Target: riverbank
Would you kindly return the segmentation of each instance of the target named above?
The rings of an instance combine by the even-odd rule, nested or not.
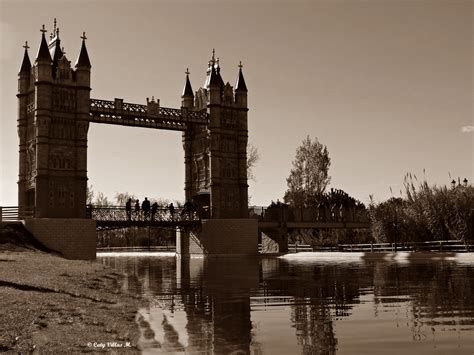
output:
[[[113,351],[120,353],[139,353],[138,344],[139,332],[136,320],[137,310],[145,305],[145,301],[137,296],[129,295],[122,291],[122,275],[110,268],[93,261],[72,261],[32,248],[6,243],[0,244],[0,308],[2,315],[0,319],[0,352],[27,353],[34,351],[41,353],[57,353]]]

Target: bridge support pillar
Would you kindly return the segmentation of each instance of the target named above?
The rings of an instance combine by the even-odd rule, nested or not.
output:
[[[66,259],[87,260],[92,260],[96,258],[96,242],[97,238],[96,227],[96,221],[90,219],[68,218],[29,218],[25,220],[25,227],[30,232],[44,245],[52,250],[61,253]]]
[[[201,229],[177,233],[176,242],[176,253],[183,256],[201,255],[208,256],[255,256],[258,252],[258,228],[256,219],[211,219],[202,221]]]
[[[259,231],[262,233],[262,252],[265,253],[288,253],[288,231],[287,227],[277,227],[275,228],[263,228]]]

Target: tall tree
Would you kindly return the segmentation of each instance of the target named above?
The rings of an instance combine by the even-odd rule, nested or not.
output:
[[[328,173],[330,162],[329,154],[326,146],[320,143],[316,137],[313,142],[308,135],[303,141],[302,145],[297,148],[295,160],[293,162],[293,167],[287,180],[288,189],[285,194],[284,198],[285,202],[297,206],[305,205],[307,201],[315,197],[324,193],[330,181],[330,177]]]
[[[125,205],[129,198],[131,198],[134,203],[137,199],[136,196],[127,192],[123,193],[118,193],[118,191],[115,195],[115,199],[117,204],[120,206]]]
[[[251,180],[256,181],[255,177],[253,173],[253,169],[258,161],[260,160],[260,155],[257,148],[253,145],[249,143],[248,142],[247,151],[247,176],[249,180]]]

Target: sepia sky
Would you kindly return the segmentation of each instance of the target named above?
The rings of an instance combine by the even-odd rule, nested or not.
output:
[[[82,31],[86,32],[88,50],[92,66],[91,98],[113,100],[116,96],[127,102],[145,104],[147,97],[156,96],[165,107],[179,107],[187,66],[194,91],[203,85],[208,61],[213,47],[220,60],[223,79],[235,85],[240,59],[249,92],[249,141],[258,148],[261,158],[254,171],[256,182],[250,181],[251,204],[264,205],[283,196],[296,148],[306,136],[316,137],[327,146],[332,161],[329,173],[332,178],[330,187],[340,188],[364,202],[373,194],[378,201],[399,193],[405,173],[411,172],[422,178],[424,168],[428,182],[439,185],[450,184],[450,177],[474,179],[473,64],[473,1],[439,0],[211,1],[46,1],[0,0],[0,205],[16,205],[18,169],[17,102],[17,77],[23,54],[23,42],[28,40],[30,58],[33,63],[39,47],[42,23],[51,31],[53,18],[57,18],[61,41],[68,59],[74,64],[79,52]],[[184,158],[180,132],[91,124],[89,131],[88,173],[93,189],[111,197],[117,192],[131,192],[142,200],[145,196],[181,200],[184,196]]]

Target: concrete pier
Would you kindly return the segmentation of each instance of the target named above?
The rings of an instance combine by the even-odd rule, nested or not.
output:
[[[216,256],[255,256],[258,252],[258,227],[256,219],[210,219],[202,221],[202,227],[198,230],[193,230],[185,232],[182,231],[177,233],[176,242],[176,253],[181,256],[193,255]]]

